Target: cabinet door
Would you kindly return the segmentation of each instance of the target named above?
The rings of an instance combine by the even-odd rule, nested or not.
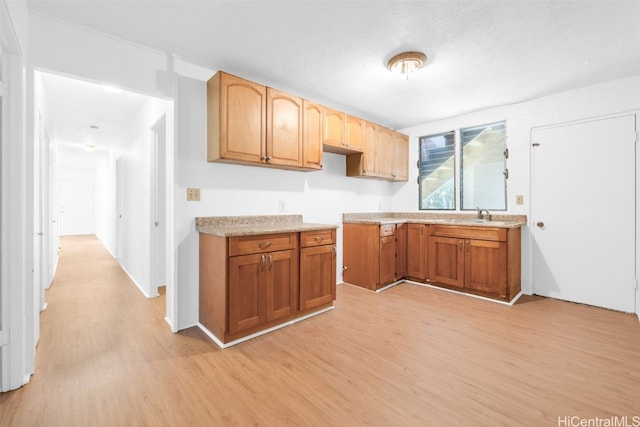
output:
[[[302,167],[303,113],[302,99],[277,90],[272,88],[267,88],[267,144],[265,161],[270,164],[283,166]]]
[[[265,308],[265,289],[266,254],[253,254],[233,257],[229,258],[228,332],[231,334],[260,325],[266,321]]]
[[[346,115],[346,136],[345,146],[349,149],[353,151],[363,151],[365,134],[365,122],[364,120],[350,115]]]
[[[427,277],[427,247],[428,238],[427,225],[421,224],[407,224],[407,271],[406,275],[411,278],[424,281]]]
[[[298,250],[289,250],[285,251],[274,252],[266,254],[266,320],[269,321],[287,317],[297,311],[298,289]]]
[[[379,226],[376,224],[363,224],[343,223],[343,282],[362,287],[375,291],[379,281],[380,243]]]
[[[304,248],[300,249],[300,310],[303,311],[330,304],[336,297],[336,253],[334,245],[323,245]]]
[[[392,177],[394,181],[408,181],[408,163],[409,147],[408,136],[395,132],[394,131],[392,140],[393,142],[392,169]]]
[[[376,159],[377,164],[376,169],[378,177],[392,179],[393,177],[393,162],[394,152],[392,136],[392,131],[386,128],[380,127],[378,129],[378,149]]]
[[[407,261],[407,224],[397,224],[396,229],[396,270],[395,279],[397,280],[406,277]]]
[[[464,249],[464,240],[455,238],[431,236],[429,240],[429,271],[431,280],[445,284],[462,288],[464,285],[465,262]]]
[[[396,259],[396,246],[395,235],[380,237],[380,265],[378,286],[380,286],[391,283],[395,281]]]
[[[266,107],[266,87],[254,83],[222,72],[220,90],[220,155],[222,159],[227,159],[259,163],[263,161],[266,135],[265,131]]]
[[[322,106],[303,99],[303,167],[310,169],[322,169],[323,154],[322,149],[323,142],[322,137]]]
[[[332,147],[336,148],[340,150],[344,150],[345,142],[345,113],[325,107],[323,107],[323,144],[329,149]]]
[[[491,293],[502,298],[506,297],[507,289],[507,242],[501,242],[478,240],[469,240],[465,241],[466,251],[465,288]]]
[[[377,172],[376,167],[376,163],[378,152],[378,126],[369,122],[365,122],[364,146],[363,149],[363,158],[362,165],[363,169],[362,173],[366,176],[375,176]]]

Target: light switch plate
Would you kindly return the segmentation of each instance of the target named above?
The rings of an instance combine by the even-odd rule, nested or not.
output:
[[[198,188],[187,188],[187,201],[200,201],[200,189]]]
[[[524,203],[524,196],[522,195],[516,195],[516,205],[523,205]]]

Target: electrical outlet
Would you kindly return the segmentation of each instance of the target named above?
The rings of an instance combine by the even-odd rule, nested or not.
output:
[[[524,196],[522,195],[516,195],[516,205],[523,205],[524,203]]]
[[[286,204],[284,200],[279,200],[278,204],[279,212],[283,213],[286,212]]]
[[[200,201],[200,189],[198,188],[187,188],[187,201]]]

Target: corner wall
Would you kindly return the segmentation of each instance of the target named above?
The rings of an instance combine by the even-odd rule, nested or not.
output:
[[[410,165],[415,165],[418,159],[418,140],[420,136],[435,134],[465,127],[506,120],[509,155],[507,162],[509,177],[507,184],[507,213],[527,215],[531,222],[531,167],[530,134],[532,128],[552,124],[608,115],[640,108],[640,75],[548,96],[514,105],[499,107],[408,128],[401,130],[410,136]],[[409,181],[398,189],[393,196],[393,209],[399,211],[417,211],[418,186],[417,181],[418,172],[416,168],[410,168]],[[534,293],[531,275],[532,254],[529,249],[531,238],[531,232],[528,224],[522,230],[522,290],[528,294]],[[515,204],[516,195],[524,195],[524,205]],[[609,209],[603,208],[603,215],[615,211],[615,208]],[[572,165],[566,165],[569,174]],[[576,206],[576,211],[584,207]]]

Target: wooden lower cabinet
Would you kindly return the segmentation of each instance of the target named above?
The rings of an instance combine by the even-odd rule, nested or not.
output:
[[[344,252],[343,257],[344,271],[343,278],[345,282],[374,290],[398,280],[405,279],[440,286],[510,302],[521,290],[520,228],[500,228],[411,223],[403,224],[370,224],[344,223]]]
[[[288,317],[297,310],[298,272],[298,255],[296,250],[282,251],[229,257],[229,334],[251,329],[264,323]]]
[[[323,308],[331,306],[335,297],[335,229],[321,232],[314,232],[316,236],[321,236],[324,244],[310,245],[302,243],[302,249],[299,242],[307,237],[305,233],[284,233],[250,236],[222,237],[200,232],[200,286],[199,319],[201,324],[221,341],[227,343]]]
[[[335,229],[328,232],[305,232],[301,234],[300,264],[300,310],[305,311],[329,305],[336,299],[336,246]]]
[[[439,284],[476,294],[509,301],[519,293],[521,288],[520,228],[505,229],[484,227],[437,226],[432,226],[429,242],[429,268],[431,280]]]
[[[407,247],[406,270],[406,277],[412,280],[423,281],[427,280],[427,262],[429,229],[429,225],[425,224],[410,223],[406,225],[407,227]]]
[[[406,243],[405,235],[406,229],[402,223],[399,232],[395,224],[366,224],[344,223],[343,228],[343,280],[347,283],[373,290],[376,290],[403,277],[406,269],[406,251],[404,247]],[[399,233],[402,244],[398,245],[396,240]]]

